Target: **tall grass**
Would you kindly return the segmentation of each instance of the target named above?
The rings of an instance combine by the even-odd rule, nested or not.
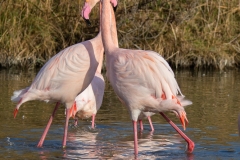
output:
[[[25,67],[34,67],[43,65],[45,62],[60,50],[74,43],[80,42],[87,37],[86,32],[83,32],[83,27],[85,27],[85,23],[79,18],[79,12],[82,2],[74,0],[74,1],[63,0],[59,1],[47,0],[44,1],[40,0],[10,0],[6,1],[2,1],[0,5],[0,62],[1,66],[6,67],[16,66]]]
[[[238,0],[145,0],[121,0],[116,14],[119,40],[120,47],[127,48],[137,48],[154,50],[159,53],[169,61],[172,66],[179,67],[212,67],[220,69],[237,66],[240,61],[240,5]],[[7,68],[15,66],[20,67],[32,68],[43,65],[46,61],[59,51],[67,46],[92,38],[97,34],[99,21],[98,7],[95,7],[91,17],[93,24],[91,27],[87,27],[85,23],[80,17],[79,13],[85,0],[76,0],[72,1],[66,0],[57,1],[51,0],[10,0],[6,1],[2,0],[0,4],[0,65]]]
[[[226,67],[232,67],[239,64],[240,52],[240,2],[237,0],[179,0],[154,0],[150,1],[144,0],[133,0],[129,6],[125,4],[119,4],[122,6],[126,6],[122,11],[123,15],[118,13],[118,25],[119,37],[121,45],[127,48],[138,48],[155,50],[165,57],[174,67],[211,67],[222,69]]]

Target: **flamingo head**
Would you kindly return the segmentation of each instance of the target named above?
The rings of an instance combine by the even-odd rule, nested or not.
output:
[[[115,13],[118,5],[118,4],[117,0],[110,0],[111,3],[114,9],[114,11]]]
[[[77,107],[76,100],[70,109],[70,117],[75,118],[75,116],[77,112]]]
[[[177,117],[179,117],[179,118],[184,130],[186,129],[186,125],[188,124],[188,121],[185,110],[183,109],[187,106],[192,104],[192,102],[186,99],[185,100],[183,96],[176,96],[178,97],[173,96],[172,98],[173,98],[180,107],[180,108],[177,109],[179,110],[174,111]]]
[[[87,24],[88,25],[89,25],[90,27],[91,23],[89,19],[89,15],[91,11],[91,9],[95,6],[96,2],[95,4],[91,2],[93,1],[90,0],[86,0],[83,8],[81,14],[83,18]]]
[[[182,124],[184,131],[186,128],[187,123],[188,125],[188,120],[186,114],[186,112],[182,112],[179,116],[181,124]]]
[[[101,0],[86,0],[82,10],[81,13],[81,14],[83,18],[90,27],[91,23],[89,19],[89,13],[90,15],[92,8]],[[114,9],[115,12],[117,8],[117,0],[110,0],[110,2],[112,5]]]
[[[172,111],[176,114],[177,118],[178,116],[179,118],[184,130],[186,129],[186,125],[188,124],[188,120],[186,114],[187,113],[183,110],[179,111]]]

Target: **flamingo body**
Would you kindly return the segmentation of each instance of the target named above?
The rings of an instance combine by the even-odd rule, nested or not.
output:
[[[90,83],[96,71],[98,64],[98,56],[95,57],[95,54],[93,48],[94,47],[103,51],[103,49],[101,49],[101,45],[94,46],[95,43],[101,43],[100,37],[89,41],[77,44],[67,48],[57,54],[48,61],[42,68],[38,73],[36,77],[30,86],[24,89],[19,91],[15,91],[11,99],[14,102],[20,102],[16,107],[18,110],[22,103],[33,100],[50,101],[59,101],[63,103],[70,103],[74,102],[76,96],[84,90]]]
[[[70,110],[73,105],[78,94],[87,88],[91,82],[94,76],[97,69],[98,65],[102,63],[103,51],[103,46],[101,38],[101,32],[96,37],[90,40],[70,46],[60,52],[50,59],[41,69],[30,86],[24,89],[15,92],[11,99],[14,102],[18,102],[18,103],[14,111],[14,117],[16,117],[18,111],[21,105],[25,102],[33,100],[36,100],[57,102],[57,104],[52,115],[49,120],[48,124],[40,141],[37,147],[41,147],[52,121],[52,119],[58,107],[59,103],[64,103],[67,110],[66,120],[65,125],[63,143],[63,147],[66,147],[66,142],[68,122],[69,116],[71,115]]]
[[[114,14],[110,4],[114,0],[102,0],[101,23],[102,40],[106,56],[106,65],[107,71],[106,75],[119,99],[126,106],[130,113],[133,122],[134,140],[134,151],[136,156],[138,154],[137,131],[137,122],[141,113],[147,112],[160,113],[188,143],[188,152],[192,152],[194,148],[194,143],[173,123],[161,112],[172,111],[179,117],[184,129],[185,129],[185,122],[188,122],[184,108],[186,106],[192,104],[192,102],[184,98],[177,83],[171,68],[164,58],[157,53],[152,51],[140,50],[135,50],[118,48],[118,44],[116,42],[117,36],[117,32],[112,32],[112,30],[116,30],[116,23]]]
[[[104,94],[105,83],[104,80],[103,75],[102,77],[101,73],[96,72],[96,73],[92,81],[88,87],[80,94],[75,98],[76,104],[76,108],[73,114],[73,116],[76,116],[76,118],[84,119],[88,118],[92,116],[92,128],[94,128],[94,119],[97,112],[101,106]]]
[[[165,111],[172,111],[179,117],[184,129],[185,129],[185,121],[188,122],[184,108],[186,106],[192,104],[192,102],[184,99],[179,87],[174,76],[174,74],[171,68],[164,58],[157,53],[152,51],[124,49],[118,47],[113,41],[117,34],[113,35],[111,31],[112,28],[116,28],[114,13],[110,5],[110,0],[102,0],[101,24],[102,38],[104,48],[106,55],[106,60],[107,76],[115,92],[129,111],[133,122],[134,140],[134,150],[136,157],[138,153],[137,132],[137,121],[141,112],[148,112],[161,113]],[[188,145],[188,152],[192,152],[195,144],[190,140],[183,137],[192,145]],[[179,131],[178,131],[181,135],[185,135]]]

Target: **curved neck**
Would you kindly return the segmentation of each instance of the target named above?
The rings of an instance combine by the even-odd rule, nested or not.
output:
[[[110,3],[110,0],[102,0],[101,3],[102,3],[101,20],[101,29],[103,44],[104,48],[106,52],[106,54],[110,54],[112,49],[114,49],[115,46],[112,39],[111,28],[111,17],[115,15],[110,14],[108,13],[112,13],[112,7]],[[116,25],[115,26],[116,28]]]

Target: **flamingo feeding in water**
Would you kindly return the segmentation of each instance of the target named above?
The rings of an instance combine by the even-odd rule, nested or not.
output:
[[[61,103],[64,103],[66,108],[66,117],[63,140],[62,144],[64,148],[66,145],[67,134],[69,117],[76,113],[76,107],[73,107],[75,103],[75,99],[79,93],[83,92],[89,85],[92,81],[97,81],[97,85],[101,83],[102,78],[99,71],[102,65],[103,55],[103,47],[101,35],[101,30],[96,37],[90,40],[80,43],[71,46],[61,51],[49,60],[41,69],[30,86],[24,89],[14,92],[14,95],[10,98],[14,102],[18,102],[18,103],[14,111],[14,118],[15,118],[21,105],[26,102],[33,100],[50,101],[57,102],[55,107],[46,127],[40,140],[37,146],[42,147],[44,140],[49,129],[56,111]],[[99,88],[104,88],[104,86]],[[94,79],[94,75],[96,76]]]
[[[184,108],[184,107],[193,103],[191,101],[185,100],[175,79],[174,74],[168,63],[157,53],[152,51],[123,49],[119,48],[112,41],[118,36],[111,33],[111,29],[116,27],[115,17],[112,9],[110,6],[110,0],[102,0],[101,24],[102,40],[106,56],[106,64],[107,72],[106,74],[115,92],[123,104],[128,108],[133,122],[134,140],[134,147],[135,157],[138,153],[137,130],[137,121],[141,112],[149,112],[160,113],[188,143],[188,147],[187,152],[191,153],[194,149],[194,143],[171,121],[161,112],[168,111],[172,111],[179,117],[184,129],[185,129],[185,120],[187,124],[188,122]]]
[[[102,65],[99,64],[98,67],[97,71],[92,81],[88,87],[80,94],[76,97],[73,112],[72,116],[75,117],[75,125],[77,125],[78,118],[84,119],[92,116],[92,128],[95,128],[95,116],[97,112],[101,106],[103,98],[105,85],[104,79],[102,75],[101,74],[101,69]]]

